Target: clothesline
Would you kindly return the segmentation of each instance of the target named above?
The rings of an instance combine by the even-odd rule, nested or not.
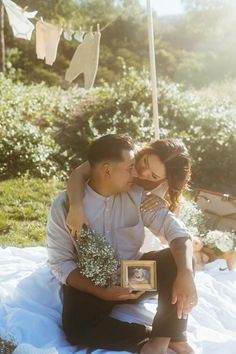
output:
[[[23,8],[22,8],[16,4],[11,0],[0,0],[3,4],[5,8],[9,18],[10,25],[13,26],[15,25],[11,23],[11,18],[13,15],[12,11],[13,13],[14,11],[15,15],[19,20],[19,16],[24,17],[24,16],[33,20],[34,19],[38,21],[43,20],[43,16],[39,17],[35,15],[39,12],[37,10],[32,12],[25,11],[28,9],[28,5]],[[113,23],[121,16],[125,13],[125,10],[122,10],[115,18],[110,21],[100,29],[100,32],[102,32]],[[69,26],[60,26],[66,31],[70,30],[76,32],[75,30],[71,29],[71,28],[70,24]],[[91,25],[89,30],[81,30],[81,26],[80,25],[79,30],[79,31],[85,33],[91,31],[91,28],[94,28]]]
[[[105,25],[100,29],[100,32],[102,32],[108,27],[112,24],[120,17],[124,14],[125,11],[123,11],[112,20]],[[91,25],[89,30],[84,30],[82,31],[82,26],[79,26],[79,30],[82,32],[85,33],[90,31],[93,26],[92,27]],[[40,18],[36,16],[35,19],[39,21],[40,20],[43,18],[41,16]],[[67,28],[70,29],[71,29],[70,26],[66,26],[66,30]]]
[[[84,75],[85,88],[88,89],[92,87],[94,83],[97,71],[99,57],[101,32],[103,31],[118,19],[125,12],[124,10],[112,20],[100,29],[100,25],[97,23],[97,31],[93,33],[93,27],[92,25],[88,31],[83,31],[80,26],[78,30],[74,30],[69,26],[65,26],[57,25],[45,22],[42,17],[36,16],[39,11],[27,12],[28,6],[22,8],[11,0],[0,0],[4,6],[8,16],[10,26],[12,27],[13,33],[16,38],[31,40],[34,29],[36,30],[36,54],[38,59],[45,60],[46,65],[53,65],[56,59],[58,46],[63,32],[64,39],[70,41],[74,39],[81,43],[76,50],[72,59],[70,65],[65,74],[65,79],[70,83],[78,77],[82,72]],[[36,20],[36,26],[29,20]]]

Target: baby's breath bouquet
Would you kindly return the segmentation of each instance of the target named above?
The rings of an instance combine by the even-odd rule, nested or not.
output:
[[[226,252],[235,252],[236,250],[236,235],[230,232],[217,230],[212,230],[214,231],[208,231],[207,234],[202,237],[204,244],[215,251],[217,255],[218,254]]]
[[[77,245],[78,267],[80,268],[81,274],[88,278],[92,281],[97,285],[103,287],[109,287],[117,284],[117,274],[118,268],[120,264],[120,260],[113,249],[108,243],[103,235],[99,234],[94,231],[90,229],[82,229],[80,239],[76,241]]]
[[[185,200],[181,207],[180,214],[179,212],[179,217],[184,223],[188,229],[192,236],[200,236],[205,234],[208,230],[208,219],[206,215],[200,210],[195,202]]]

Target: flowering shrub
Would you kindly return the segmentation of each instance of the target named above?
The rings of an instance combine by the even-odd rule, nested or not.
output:
[[[137,142],[148,142],[153,136],[153,128],[151,91],[147,72],[137,72],[132,69],[125,71],[122,79],[118,81],[112,86],[105,84],[100,87],[86,91],[75,85],[67,90],[57,87],[48,87],[44,84],[32,85],[27,86],[21,83],[14,83],[0,74],[0,120],[3,126],[0,138],[1,147],[0,152],[0,164],[4,161],[5,176],[10,178],[23,173],[27,170],[30,175],[34,175],[43,157],[40,175],[48,176],[52,172],[46,162],[56,161],[54,165],[61,173],[71,169],[87,158],[87,152],[90,142],[97,137],[109,133],[127,133]],[[158,85],[159,100],[160,136],[182,138],[190,151],[193,161],[193,170],[192,177],[195,186],[226,193],[236,194],[235,176],[236,172],[236,156],[235,152],[236,140],[236,107],[235,102],[221,101],[218,97],[214,100],[191,91],[185,91],[181,85],[160,79]],[[30,156],[35,155],[29,161],[26,169],[21,155]],[[15,170],[7,165],[13,161],[18,166]],[[9,128],[9,121],[16,125],[14,129]],[[13,154],[14,158],[8,159],[9,149]],[[17,138],[13,133],[13,129],[18,130]],[[36,127],[35,133],[28,123]],[[37,135],[37,143],[34,142],[33,135]],[[27,146],[26,152],[23,145],[25,139]],[[29,135],[25,138],[24,129]],[[49,153],[48,149],[55,153]]]
[[[15,176],[20,176],[30,172],[30,174],[36,177],[48,177],[54,175],[57,169],[59,169],[56,161],[56,157],[59,150],[59,146],[55,142],[47,131],[42,134],[39,128],[29,123],[15,117],[8,117],[6,116],[0,120],[0,173],[1,179],[3,179]]]

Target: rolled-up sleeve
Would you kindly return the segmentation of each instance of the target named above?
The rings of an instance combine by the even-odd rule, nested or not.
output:
[[[66,284],[67,277],[72,271],[78,267],[76,262],[76,258],[75,247],[71,238],[66,222],[65,194],[63,193],[55,199],[49,212],[48,220],[47,225],[47,241],[48,259],[47,263],[51,271],[54,275],[62,284]]]
[[[170,244],[174,239],[182,237],[192,238],[184,223],[179,219],[171,212],[167,208],[163,208],[155,211],[150,211],[148,212],[142,211],[142,217],[144,225],[155,235],[159,237],[164,237],[167,241]]]

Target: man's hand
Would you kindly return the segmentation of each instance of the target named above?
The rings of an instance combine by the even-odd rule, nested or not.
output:
[[[68,214],[66,220],[66,222],[70,230],[70,232],[72,236],[75,240],[79,240],[81,231],[83,226],[85,225],[88,227],[89,227],[89,223],[87,218],[84,213],[83,208],[80,207],[70,206]]]
[[[178,271],[177,276],[173,286],[172,300],[172,304],[178,303],[177,304],[177,315],[179,319],[184,318],[182,319],[186,319],[188,314],[190,313],[193,307],[197,305],[197,293],[194,281],[193,273],[189,270],[184,270],[186,271],[179,272]]]
[[[132,290],[128,288],[124,288],[116,286],[108,288],[106,288],[101,290],[101,291],[98,295],[98,297],[104,300],[109,301],[121,301],[138,299],[139,297],[145,293],[145,291],[141,291],[133,293],[132,294]]]

